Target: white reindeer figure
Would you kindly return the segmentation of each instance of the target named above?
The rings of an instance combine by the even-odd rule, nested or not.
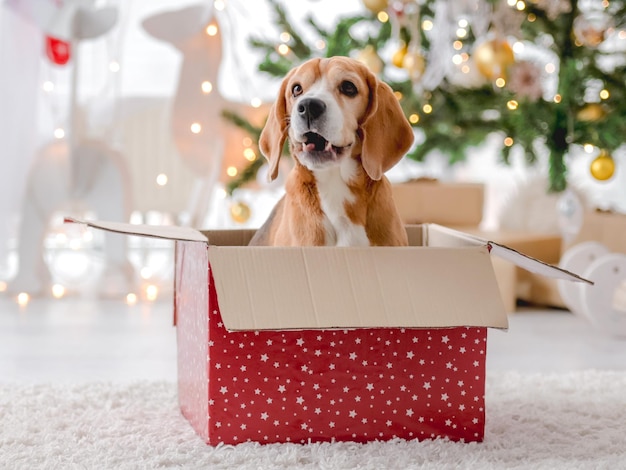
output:
[[[243,141],[246,136],[245,132],[223,118],[222,111],[229,110],[256,124],[262,124],[268,110],[268,106],[254,106],[229,101],[218,91],[218,77],[223,53],[222,34],[213,3],[209,5],[199,4],[176,10],[159,13],[144,20],[142,26],[148,34],[175,47],[182,55],[182,61],[177,88],[171,114],[171,123],[174,141],[180,157],[194,172],[198,178],[200,188],[191,207],[191,225],[200,226],[206,214],[217,181],[224,177],[223,166],[236,166],[236,161],[241,161],[244,148]]]
[[[111,7],[97,9],[92,0],[64,0],[52,17],[52,21],[41,26],[47,34],[70,43],[74,62],[72,66],[69,125],[66,133],[67,139],[53,141],[43,147],[35,157],[28,179],[23,203],[18,252],[19,256],[18,273],[8,286],[10,293],[26,292],[32,295],[38,295],[50,292],[51,276],[43,256],[43,242],[52,215],[55,211],[94,210],[100,219],[126,221],[129,217],[129,177],[123,158],[102,141],[87,139],[80,133],[85,127],[78,109],[77,96],[78,42],[98,37],[110,31],[117,20],[117,10]],[[134,277],[134,270],[127,258],[125,237],[106,235],[105,243],[106,270],[100,283],[100,292],[107,295],[127,293]]]

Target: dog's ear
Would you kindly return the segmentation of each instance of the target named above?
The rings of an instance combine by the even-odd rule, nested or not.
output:
[[[369,102],[367,110],[361,124],[362,140],[362,164],[369,177],[374,180],[380,180],[385,172],[394,166],[404,155],[408,151],[414,140],[414,136],[411,125],[406,118],[398,100],[389,86],[385,83],[377,79],[375,75],[367,70],[367,80],[369,88]]]
[[[280,89],[277,99],[270,109],[268,117],[259,139],[259,147],[261,152],[268,161],[269,165],[268,180],[273,181],[278,175],[278,167],[284,144],[287,138],[289,121],[287,114],[285,93],[288,82],[295,70],[291,70],[283,80]]]

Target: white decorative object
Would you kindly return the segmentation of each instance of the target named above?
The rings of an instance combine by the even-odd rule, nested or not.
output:
[[[585,242],[569,249],[563,256],[560,267],[580,273],[584,278],[594,281],[594,286],[581,283],[569,283],[559,280],[558,285],[559,291],[565,303],[571,311],[586,318],[598,330],[608,335],[622,337],[626,337],[626,254],[611,253],[604,245],[596,242]]]
[[[23,205],[18,249],[19,259],[18,272],[15,278],[9,285],[9,291],[16,293],[23,292],[38,295],[51,292],[50,273],[43,257],[43,242],[51,217],[55,211],[93,210],[102,219],[127,221],[129,217],[129,188],[128,173],[120,155],[103,142],[86,138],[79,133],[86,127],[77,102],[78,43],[82,40],[94,38],[106,33],[114,26],[118,14],[110,7],[98,9],[92,0],[65,0],[57,9],[54,15],[41,25],[46,34],[68,41],[73,51],[72,75],[70,85],[70,105],[69,128],[66,132],[66,138],[53,141],[42,148],[36,155],[28,178]],[[125,238],[107,235],[105,253],[107,264],[103,277],[99,285],[101,294],[116,295],[127,293],[134,278],[132,265],[127,259]]]
[[[610,252],[606,246],[596,241],[588,241],[576,245],[568,249],[562,256],[558,266],[564,269],[582,275],[594,261]],[[584,312],[582,305],[581,293],[578,283],[566,282],[558,282],[558,291],[565,305],[574,313],[582,315]]]
[[[197,175],[198,183],[190,203],[191,225],[201,226],[209,208],[217,180],[226,180],[225,166],[237,168],[237,163],[246,162],[243,158],[245,132],[225,120],[222,115],[224,110],[229,110],[252,122],[262,123],[262,119],[267,115],[267,107],[232,102],[223,97],[218,88],[218,77],[223,54],[222,33],[213,2],[209,5],[201,4],[193,5],[182,9],[160,13],[147,18],[141,23],[146,32],[155,38],[170,44],[180,52],[182,59],[177,88],[170,119],[175,144],[182,160]],[[236,83],[240,77],[231,77]]]

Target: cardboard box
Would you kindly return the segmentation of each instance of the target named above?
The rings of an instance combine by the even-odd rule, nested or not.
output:
[[[605,245],[611,252],[622,253],[626,253],[626,214],[623,214],[598,210],[585,213],[582,227],[574,241],[568,244],[566,248],[585,241],[596,241]]]
[[[484,188],[483,184],[463,183],[445,183],[434,180],[425,180],[421,179],[410,182],[392,185],[393,197],[401,217],[405,224],[434,223],[449,226],[478,226],[483,218]]]
[[[556,282],[541,275],[521,269],[511,262],[494,257],[492,260],[502,298],[507,312],[515,312],[518,299],[532,304],[545,306],[562,307],[562,302],[556,288]],[[469,227],[463,229],[467,232],[484,239],[492,240],[548,264],[559,264],[562,247],[562,239],[560,235],[510,231],[484,231]]]
[[[507,328],[507,316],[498,293],[490,253],[546,275],[573,280],[582,279],[529,258],[506,247],[435,225],[407,226],[411,247],[305,247],[283,248],[245,246],[254,233],[249,230],[198,232],[192,229],[89,222],[91,226],[121,233],[176,239],[175,308],[178,350],[179,398],[181,411],[208,445],[233,444],[249,441],[265,443],[281,442],[356,441],[445,437],[455,441],[482,441],[484,433],[485,407],[484,398],[487,327]]]

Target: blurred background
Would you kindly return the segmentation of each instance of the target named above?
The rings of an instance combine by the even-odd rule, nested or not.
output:
[[[258,135],[285,71],[311,57],[345,55],[357,58],[393,87],[416,133],[416,145],[389,174],[405,222],[435,222],[458,227],[503,242],[550,263],[559,263],[566,249],[582,241],[601,242],[608,252],[626,252],[626,149],[623,144],[626,126],[626,5],[623,1],[577,0],[345,0],[272,1],[214,0],[3,0],[0,5],[0,291],[24,305],[33,297],[102,296],[126,299],[127,303],[151,301],[172,292],[173,256],[170,242],[105,235],[62,222],[66,216],[151,224],[173,224],[204,228],[243,228],[260,226],[279,197],[291,161],[284,157],[278,181],[266,182],[266,167],[257,147]],[[512,310],[519,301],[562,307],[566,304],[556,289],[503,264],[499,273],[503,295]]]

